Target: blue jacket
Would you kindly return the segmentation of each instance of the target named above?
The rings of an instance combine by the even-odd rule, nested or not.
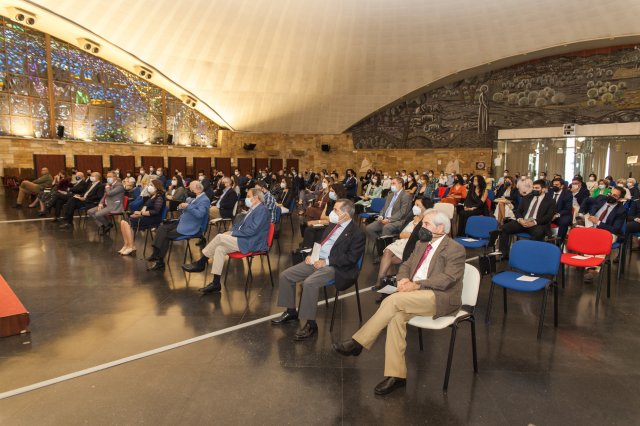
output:
[[[572,193],[564,188],[560,194],[559,198],[556,204],[556,213],[560,214],[561,217],[565,216],[569,217],[572,216],[573,198]],[[551,191],[545,196],[553,200],[555,193]]]
[[[264,204],[261,203],[256,206],[244,218],[242,222],[233,226],[231,235],[237,238],[238,246],[243,254],[251,252],[263,252],[268,250],[267,240],[271,222],[271,214]]]
[[[617,202],[604,222],[599,224],[596,228],[607,230],[612,233],[617,235],[621,235],[623,225],[626,220],[627,213],[622,203]],[[583,204],[584,207],[588,208],[587,212],[594,217],[606,202],[606,196],[599,196],[594,199],[588,199],[593,201],[592,202]]]
[[[190,202],[186,209],[183,210],[176,231],[182,235],[194,235],[198,234],[206,216],[208,219],[208,214],[210,203],[210,201],[206,194],[202,194],[201,196],[196,198]]]

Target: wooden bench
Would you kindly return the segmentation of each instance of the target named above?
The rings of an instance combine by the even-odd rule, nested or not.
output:
[[[5,337],[24,333],[28,332],[29,318],[29,313],[6,282],[2,276],[0,276],[0,337]]]

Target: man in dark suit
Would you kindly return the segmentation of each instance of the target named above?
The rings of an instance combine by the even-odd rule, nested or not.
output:
[[[412,206],[412,196],[403,190],[404,186],[404,181],[400,177],[396,177],[392,179],[391,188],[391,192],[387,195],[385,203],[376,221],[366,226],[366,233],[373,242],[382,235],[391,235],[399,233],[404,226],[406,220],[410,217]]]
[[[345,356],[358,356],[364,348],[370,349],[381,332],[386,328],[387,334],[385,349],[385,359],[384,380],[375,387],[375,394],[384,395],[406,384],[407,370],[404,356],[406,345],[406,324],[413,316],[429,316],[435,318],[455,315],[462,306],[461,296],[466,254],[464,247],[448,236],[451,226],[448,216],[431,208],[424,215],[419,233],[419,239],[409,259],[402,264],[397,275],[397,291],[383,301],[378,310],[350,339],[333,345],[335,351]]]
[[[296,170],[292,168],[291,173],[292,171],[292,187],[291,189],[293,194],[295,194],[295,198],[299,197],[300,192],[304,190],[305,188],[305,181],[303,177],[299,174],[298,174]]]
[[[633,201],[627,214],[627,235],[629,235],[629,238],[633,238],[630,235],[640,233],[640,200]],[[631,239],[629,244],[633,244],[633,239]],[[635,246],[633,249],[635,250]]]
[[[203,191],[210,200],[214,198],[215,196],[214,188],[211,181],[207,175],[206,175],[204,170],[200,170],[198,173],[198,179],[201,184],[202,184],[203,190]]]
[[[358,183],[356,178],[355,173],[352,169],[346,169],[346,176],[343,182],[345,189],[347,198],[352,199],[352,200],[357,197],[357,193]]]
[[[335,279],[336,290],[345,290],[354,284],[360,271],[357,265],[364,252],[366,238],[364,234],[353,221],[355,210],[354,203],[347,199],[338,199],[329,217],[331,223],[325,231],[320,244],[319,260],[312,262],[311,256],[307,256],[305,261],[289,268],[280,274],[278,305],[288,309],[278,318],[272,320],[272,324],[277,325],[296,320],[300,317],[308,322],[296,332],[294,339],[298,341],[308,339],[317,332],[316,314],[319,290],[330,280]],[[296,282],[302,282],[303,290],[299,313],[296,310]]]
[[[546,235],[550,234],[550,224],[555,213],[555,204],[552,198],[545,197],[546,184],[544,180],[536,180],[533,184],[533,188],[532,192],[523,198],[514,212],[516,219],[507,222],[503,225],[500,236],[500,250],[503,259],[508,259],[510,245],[511,235],[523,232],[528,233],[533,240],[542,241]]]
[[[238,195],[232,187],[231,189],[231,179],[227,177],[222,178],[222,183],[224,187],[223,192],[219,199],[209,209],[209,219],[224,218],[233,218],[234,214],[234,208],[238,200]]]
[[[245,203],[249,210],[240,223],[233,226],[232,230],[218,235],[202,250],[202,258],[191,264],[186,264],[181,267],[187,272],[203,272],[206,268],[209,258],[213,258],[212,270],[213,276],[213,282],[199,290],[204,294],[221,292],[221,275],[226,257],[230,253],[239,251],[244,254],[251,252],[266,252],[268,248],[268,235],[270,228],[270,213],[263,203],[264,197],[260,190],[253,188],[248,191]]]
[[[81,195],[85,193],[89,188],[90,181],[86,180],[83,172],[77,172],[75,173],[73,185],[66,194],[59,191],[56,194],[56,199],[54,207],[54,221],[58,221],[63,208],[66,204],[73,196],[77,195]]]
[[[64,223],[58,228],[62,229],[73,228],[73,217],[75,210],[85,206],[88,209],[97,206],[104,195],[105,187],[101,180],[103,176],[98,172],[93,172],[90,177],[90,187],[82,194],[76,194],[67,201],[64,208]]]
[[[572,222],[573,217],[572,212],[573,197],[570,191],[563,188],[563,180],[560,178],[554,178],[552,182],[551,191],[547,193],[547,198],[551,198],[556,204],[555,213],[552,222],[558,226],[558,237],[563,241],[568,231],[568,229]]]
[[[581,176],[578,175],[573,178],[572,183],[572,192],[578,204],[578,205],[582,205],[583,202],[590,197],[590,193],[588,189]]]

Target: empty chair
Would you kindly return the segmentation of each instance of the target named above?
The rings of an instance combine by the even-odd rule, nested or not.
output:
[[[468,220],[465,229],[465,237],[456,237],[455,240],[466,248],[479,248],[484,247],[485,249],[490,245],[495,243],[495,237],[492,242],[491,233],[498,230],[498,222],[494,217],[480,216],[471,216]],[[446,205],[453,207],[452,205],[447,204]]]

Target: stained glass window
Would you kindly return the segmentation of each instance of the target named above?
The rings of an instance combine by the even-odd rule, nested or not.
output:
[[[131,73],[62,41],[51,38],[51,62],[54,106],[51,111],[49,101],[45,39],[44,34],[24,27],[4,18],[0,18],[0,135],[10,135],[44,137],[49,135],[49,113],[53,114],[56,126],[63,125],[65,138],[136,143],[165,143],[164,122],[167,134],[172,136],[174,145],[216,146],[218,126],[168,93]],[[163,116],[163,99],[166,107],[166,117]]]

